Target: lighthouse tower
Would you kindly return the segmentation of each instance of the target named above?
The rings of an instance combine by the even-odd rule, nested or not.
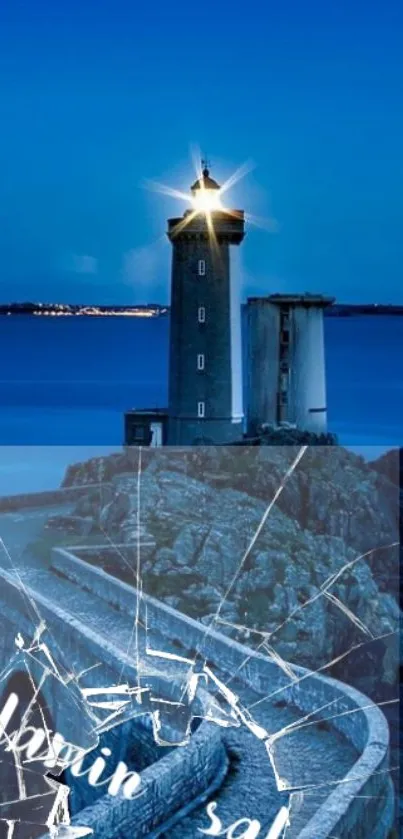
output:
[[[169,382],[168,445],[199,445],[215,443],[228,443],[242,436],[243,426],[242,387],[241,312],[239,292],[231,278],[230,267],[230,245],[239,245],[244,237],[244,213],[240,210],[228,210],[221,206],[219,184],[211,178],[207,164],[202,163],[201,177],[191,187],[192,208],[187,210],[182,218],[173,218],[168,221],[168,236],[173,246],[171,291]]]

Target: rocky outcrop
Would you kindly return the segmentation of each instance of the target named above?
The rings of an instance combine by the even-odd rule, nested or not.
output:
[[[371,464],[372,468],[382,476],[387,478],[391,482],[397,486],[403,487],[403,448],[395,449],[387,452]]]
[[[65,486],[107,481],[102,503],[89,493],[79,499],[73,515],[92,518],[93,531],[101,530],[112,543],[124,544],[131,551],[135,540],[153,539],[156,547],[143,553],[142,578],[145,591],[208,625],[214,620],[219,631],[272,655],[337,677],[352,684],[378,702],[389,702],[397,696],[399,607],[398,602],[398,529],[399,521],[398,452],[391,453],[372,464],[338,446],[309,446],[294,470],[295,459],[302,453],[300,445],[268,446],[261,437],[259,445],[184,449],[132,450],[72,467],[66,476]],[[397,762],[398,734],[397,705],[383,705],[392,728],[393,762]],[[108,553],[108,570],[130,582],[120,548],[115,560]]]
[[[293,424],[288,423],[284,423],[280,426],[269,423],[264,423],[257,428],[255,437],[250,437],[246,434],[239,445],[293,446],[298,445],[321,446],[334,446],[338,444],[337,436],[330,433],[322,433],[318,434],[314,432],[297,429]]]
[[[373,471],[362,460],[340,448],[309,449],[290,477],[253,544],[268,506],[292,465],[299,449],[267,447],[249,449],[227,448],[158,451],[142,464],[141,482],[125,455],[87,463],[69,475],[85,482],[107,474],[111,484],[108,503],[92,507],[93,530],[99,528],[113,541],[130,546],[138,536],[155,540],[155,551],[143,567],[144,589],[207,623],[218,612],[219,629],[252,644],[266,643],[286,660],[310,667],[321,667],[361,643],[397,630],[399,612],[391,580],[397,578],[397,547],[387,547],[397,540],[396,487]],[[396,645],[389,638],[360,648],[359,656],[351,654],[356,679],[362,689],[395,684],[397,661]],[[88,499],[82,497],[76,505],[75,516],[89,517]],[[321,592],[331,576],[338,575],[326,595]],[[375,656],[379,666],[377,672],[364,663]],[[125,574],[117,555],[115,572]],[[349,672],[349,655],[343,661],[343,672]],[[140,517],[142,532],[137,532]]]

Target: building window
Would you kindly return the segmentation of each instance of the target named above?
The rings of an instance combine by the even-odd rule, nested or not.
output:
[[[204,418],[205,414],[205,404],[203,401],[199,401],[201,402],[198,402],[198,418]]]
[[[197,369],[200,371],[204,370],[205,366],[205,358],[204,354],[198,354],[197,357]]]
[[[206,271],[205,260],[200,259],[198,262],[198,275],[201,276],[205,276]]]
[[[205,308],[204,306],[200,306],[198,310],[198,322],[201,323],[205,323]]]

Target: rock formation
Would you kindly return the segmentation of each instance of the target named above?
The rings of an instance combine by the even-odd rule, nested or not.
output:
[[[64,484],[108,481],[111,488],[103,506],[86,496],[77,503],[74,515],[92,519],[92,529],[105,532],[112,541],[132,545],[138,537],[138,502],[140,498],[141,539],[153,538],[155,550],[142,567],[144,589],[208,624],[230,586],[216,623],[220,630],[253,644],[270,643],[285,660],[312,667],[320,667],[371,636],[384,636],[397,630],[399,611],[397,603],[397,547],[386,547],[397,541],[398,507],[396,486],[358,457],[339,447],[309,448],[286,484],[252,550],[247,549],[268,507],[298,451],[297,447],[260,447],[250,448],[227,447],[142,452],[140,494],[138,490],[138,450],[72,467]],[[380,672],[365,668],[362,656],[373,655],[372,647],[360,655],[362,677],[355,671],[355,683],[368,692],[395,683],[396,645],[386,637],[376,649]],[[328,592],[332,596],[317,596],[329,577],[339,572],[350,563]],[[116,553],[115,574],[127,577],[128,572]],[[350,673],[349,656],[343,662],[343,674]],[[367,554],[363,559],[353,562],[360,554]]]

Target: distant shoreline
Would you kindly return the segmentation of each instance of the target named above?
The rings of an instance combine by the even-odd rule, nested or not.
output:
[[[73,304],[60,304],[12,303],[12,304],[0,304],[0,315],[22,315],[45,316],[80,316],[103,317],[108,316],[147,317],[147,318],[165,316],[169,313],[169,307],[158,304],[149,304],[134,306],[85,305]]]
[[[403,305],[375,304],[335,304],[325,309],[325,316],[330,317],[345,317],[359,315],[403,315]]]
[[[12,316],[17,315],[52,316],[83,316],[100,317],[104,316],[151,317],[163,317],[169,314],[170,307],[159,304],[147,304],[135,306],[112,306],[108,305],[90,306],[77,304],[25,303],[0,304],[0,315]],[[336,304],[325,309],[325,317],[347,317],[361,315],[403,315],[403,305],[375,304]]]

